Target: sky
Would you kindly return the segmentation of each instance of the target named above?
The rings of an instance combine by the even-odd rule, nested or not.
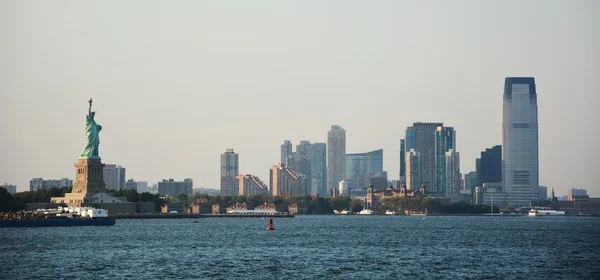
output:
[[[0,164],[0,183],[16,184],[19,192],[28,190],[30,178],[75,178],[75,164],[85,144],[85,119],[89,97],[93,97],[97,123],[103,126],[99,149],[103,162],[126,166],[128,178],[155,183],[159,180],[193,178],[195,187],[219,188],[220,154],[230,147],[240,155],[240,173],[257,175],[268,184],[270,167],[278,163],[283,140],[325,142],[332,124],[342,125],[347,134],[347,154],[384,149],[384,167],[391,179],[399,179],[399,141],[413,122],[441,122],[456,129],[463,174],[473,170],[482,149],[501,144],[503,85],[506,76],[535,76],[538,95],[540,184],[555,188],[557,195],[566,195],[568,188],[585,188],[591,196],[600,197],[600,173],[595,170],[600,153],[597,143],[600,82],[600,1],[273,1],[0,1]]]

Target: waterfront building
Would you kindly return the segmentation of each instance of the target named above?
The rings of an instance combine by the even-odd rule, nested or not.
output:
[[[502,182],[502,145],[496,145],[491,148],[486,148],[486,150],[481,152],[480,158],[476,160],[476,170],[478,178],[477,179],[477,186],[481,186],[485,183],[495,183]]]
[[[406,154],[406,186],[408,190],[415,190],[421,187],[421,172],[420,167],[421,169],[420,159],[421,157],[419,152],[411,148]]]
[[[478,186],[477,185],[477,173],[476,171],[472,171],[465,174],[464,175],[464,190],[472,191],[474,187]]]
[[[313,195],[325,196],[327,189],[326,187],[327,183],[326,176],[327,178],[327,160],[326,162],[327,155],[326,151],[327,143],[311,143],[308,141],[301,141],[296,147],[296,152],[300,154],[303,157],[309,160],[311,167],[310,178],[309,182],[310,186],[310,194]]]
[[[420,154],[420,180],[422,185],[424,185],[428,193],[437,193],[436,176],[436,149],[435,134],[438,127],[443,127],[443,123],[431,123],[415,122],[412,127],[408,127],[406,131],[406,151],[415,150]],[[407,177],[407,187],[409,186]],[[408,170],[408,163],[406,167]]]
[[[13,194],[14,194],[18,191],[16,191],[16,187],[15,185],[9,184],[5,182],[2,186],[1,184],[0,187],[1,187],[6,189],[8,193]]]
[[[339,196],[348,196],[349,194],[348,185],[346,181],[345,180],[341,180],[339,184],[339,192],[338,190]]]
[[[306,176],[307,182],[306,189],[310,193],[312,189],[311,187],[312,179],[311,173],[312,175],[312,168],[310,160],[306,157],[301,155],[298,151],[289,155],[286,161],[286,166],[298,173]]]
[[[396,197],[408,197],[425,196],[425,188],[420,188],[411,190],[406,188],[406,186],[401,186],[398,190],[394,190],[391,187],[383,190],[375,190],[373,186],[369,186],[367,189],[367,193],[364,199],[365,204],[365,208],[370,209],[377,208],[377,206],[382,199]]]
[[[245,195],[268,194],[269,190],[268,186],[256,176],[249,174],[244,174],[237,176],[239,188],[239,195]]]
[[[307,178],[302,174],[296,172],[290,168],[285,166],[284,164],[279,163],[270,169],[270,184],[271,194],[275,196],[288,195],[305,195],[308,193],[306,188],[307,182]]]
[[[220,191],[222,196],[234,196],[238,194],[238,181],[237,177],[239,174],[239,154],[235,153],[233,149],[226,149],[225,153],[221,154],[220,173]]]
[[[446,192],[446,197],[453,197],[458,195],[461,189],[462,183],[462,179],[460,171],[460,157],[458,152],[455,152],[452,148],[445,153],[445,178],[444,182],[446,185],[444,188]]]
[[[538,200],[541,201],[546,200],[548,197],[548,188],[545,186],[539,186],[538,189]]]
[[[281,154],[280,163],[285,164],[288,157],[289,156],[292,154],[292,144],[290,140],[284,140],[284,142],[281,146]]]
[[[346,131],[338,125],[332,125],[331,129],[328,133],[327,144],[327,193],[331,194],[333,189],[336,189],[340,181],[344,180],[346,177],[346,158],[345,160],[346,152]]]
[[[405,169],[406,163],[405,158],[406,154],[405,143],[405,139],[401,139],[400,142],[400,167],[399,176],[400,186],[404,184],[406,184],[406,173]]]
[[[502,183],[484,183],[482,187],[478,186],[474,188],[474,200],[475,204],[480,205],[485,205],[494,206],[500,208],[505,208],[509,206],[514,206],[509,204],[508,198],[508,194],[502,191]]]
[[[105,164],[103,172],[103,178],[107,189],[112,189],[119,190],[125,187],[126,175],[126,169],[120,165],[112,164]]]
[[[163,180],[158,183],[158,193],[162,195],[171,196],[176,196],[179,194],[192,195],[193,189],[193,183],[192,179],[187,178],[182,181],[176,181],[173,179]]]
[[[371,173],[383,173],[383,150],[380,149],[369,152],[363,153],[347,154],[345,158],[346,176],[345,180],[348,184],[349,188],[355,189],[358,188],[362,188],[366,189]]]
[[[43,189],[54,188],[73,187],[73,180],[66,178],[58,179],[60,180],[50,179],[46,180],[42,178],[34,178],[30,180],[30,186],[29,190],[34,191]]]
[[[373,186],[374,190],[384,190],[388,188],[391,184],[388,181],[387,173],[388,172],[385,171],[381,172],[372,172],[367,175],[367,180],[362,180],[362,178],[359,179],[359,182],[361,182],[361,185]]]
[[[579,189],[571,188],[569,189],[568,190],[568,198],[570,201],[572,197],[577,196],[586,196],[587,194],[587,190],[585,189]]]
[[[125,183],[124,189],[128,189],[137,190],[138,185],[137,182],[132,179],[128,179]]]
[[[443,195],[449,195],[453,193],[445,188],[449,185],[446,181],[447,176],[446,165],[447,167],[446,158],[447,160],[446,153],[450,150],[456,151],[456,134],[454,128],[450,127],[446,127],[438,126],[435,131],[435,168],[436,172],[435,176],[436,184],[435,193]]]
[[[534,78],[508,77],[505,81],[503,108],[502,155],[503,173],[502,171],[504,189],[508,197],[508,203],[513,206],[527,206],[538,198],[539,173],[538,120],[537,93]]]

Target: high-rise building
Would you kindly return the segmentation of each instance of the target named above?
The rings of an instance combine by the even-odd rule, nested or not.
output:
[[[406,133],[406,150],[410,152],[411,148],[420,153],[420,169],[421,173],[420,180],[422,185],[424,185],[427,193],[437,193],[436,170],[436,160],[435,137],[435,133],[438,127],[443,127],[443,123],[429,123],[415,122],[412,127],[408,127]]]
[[[311,175],[312,179],[311,188],[311,194],[321,196],[325,196],[327,192],[327,143],[312,143],[312,149],[309,160],[311,161]]]
[[[192,195],[193,191],[193,181],[189,178],[182,181],[176,181],[173,179],[163,180],[160,182],[158,182],[158,193],[162,195],[175,196],[181,194]]]
[[[33,178],[30,182],[30,191],[34,191],[42,189],[46,189],[56,187],[54,188],[73,187],[73,180],[71,180],[67,178],[63,178],[59,180],[51,179],[45,180],[42,178]]]
[[[297,145],[296,146],[296,152],[300,154],[302,156],[306,158],[309,158],[312,151],[312,144],[308,141],[303,140],[299,142],[301,143]]]
[[[477,186],[483,186],[483,183],[497,183],[502,181],[502,148],[500,145],[496,145],[491,148],[486,148],[486,150],[481,152],[481,157],[476,160],[477,184]]]
[[[473,188],[477,186],[477,172],[475,171],[471,171],[471,172],[464,174],[464,189],[469,191],[473,190]]]
[[[237,176],[239,188],[239,195],[248,195],[265,194],[269,194],[269,187],[265,184],[256,176],[248,174],[245,174]]]
[[[505,81],[503,108],[502,159],[503,170],[502,174],[504,190],[507,194],[508,204],[512,206],[525,206],[538,199],[539,173],[538,122],[537,93],[534,78],[524,78],[508,77]]]
[[[460,160],[459,153],[454,151],[452,148],[445,153],[445,178],[444,182],[446,185],[444,189],[446,193],[446,197],[453,197],[458,195],[461,189],[462,184],[462,180],[460,170]]]
[[[568,196],[569,200],[572,199],[573,196],[586,196],[587,194],[587,190],[585,189],[579,189],[571,188],[569,189],[568,190]]]
[[[103,171],[103,178],[107,189],[112,189],[119,190],[125,187],[126,175],[126,169],[120,165],[112,164],[105,164]]]
[[[420,159],[421,157],[419,152],[414,149],[410,149],[406,154],[406,185],[407,189],[412,190],[419,190],[421,183],[421,166]]]
[[[311,187],[312,179],[312,168],[310,160],[306,157],[302,156],[299,152],[291,153],[288,157],[286,162],[286,166],[298,173],[306,176],[307,181],[306,186],[308,192],[310,193],[312,189]]]
[[[339,182],[345,179],[346,163],[345,157],[346,155],[346,131],[338,125],[332,125],[331,129],[328,133],[327,148],[327,194],[331,194],[333,189],[337,189]]]
[[[0,185],[1,188],[5,188],[6,189],[8,193],[13,194],[17,193],[16,192],[16,186],[11,184],[9,184],[5,182],[4,185]]]
[[[399,176],[400,186],[406,183],[406,173],[405,169],[406,164],[405,159],[406,154],[405,143],[405,139],[401,139],[400,142],[400,172]]]
[[[546,200],[548,197],[548,188],[545,186],[539,186],[538,191],[538,200],[541,201]]]
[[[128,179],[125,183],[124,189],[128,189],[137,190],[138,185],[136,181],[135,181],[131,178],[132,179]]]
[[[435,193],[449,195],[453,192],[446,190],[447,185],[451,185],[446,183],[446,153],[450,150],[456,151],[456,134],[454,128],[450,127],[443,127],[441,126],[436,128],[435,135],[435,150],[436,182],[436,189]]]
[[[346,167],[345,176],[346,176],[345,180],[349,188],[354,189],[361,188],[366,190],[368,186],[371,173],[383,173],[383,150],[380,149],[369,152],[363,153],[347,154],[345,166]]]
[[[272,195],[277,196],[288,194],[291,195],[306,195],[308,191],[306,187],[307,179],[303,174],[300,174],[285,166],[284,164],[279,163],[270,169],[270,187]]]
[[[239,174],[239,154],[235,153],[233,149],[226,149],[225,153],[221,154],[221,163],[220,174],[221,172],[220,187],[221,195],[226,196],[233,196],[238,195],[238,181],[237,177]]]
[[[149,192],[150,192],[150,188],[148,188],[148,182],[146,181],[138,181],[137,184],[137,189],[138,193]]]
[[[292,154],[292,144],[290,140],[284,140],[284,142],[281,146],[281,156],[280,163],[285,164],[288,157],[289,156]]]

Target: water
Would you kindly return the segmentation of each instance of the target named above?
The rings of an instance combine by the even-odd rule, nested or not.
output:
[[[111,227],[35,228],[0,228],[0,279],[196,279],[201,278],[224,279],[600,279],[600,218],[584,217],[447,217],[366,216],[298,216],[292,219],[275,219],[276,231],[266,231],[267,220],[259,218],[203,218],[192,224],[193,219],[146,220],[118,220],[116,225]]]

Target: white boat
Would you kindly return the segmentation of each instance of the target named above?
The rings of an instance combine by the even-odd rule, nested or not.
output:
[[[552,210],[552,209],[545,207],[541,207],[539,208],[534,208],[529,211],[528,216],[532,216],[530,217],[537,216],[564,216],[566,212],[562,211]]]
[[[392,211],[388,210],[384,213],[387,215],[397,215],[397,212],[396,211]]]
[[[343,211],[334,210],[334,214],[341,215],[347,215],[352,214],[352,212],[348,210],[341,210]]]
[[[365,215],[372,215],[373,213],[373,211],[369,209],[364,209],[359,212],[358,213],[358,214]]]

